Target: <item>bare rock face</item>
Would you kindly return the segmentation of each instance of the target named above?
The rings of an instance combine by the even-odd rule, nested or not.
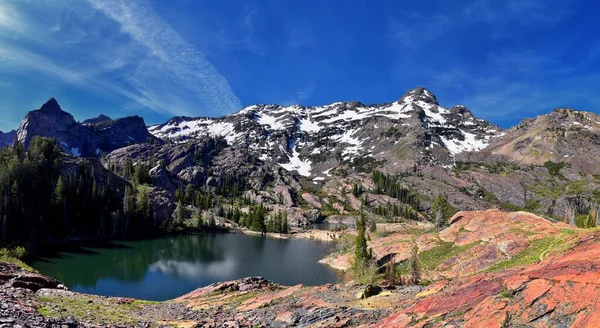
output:
[[[109,117],[103,114],[102,114],[98,116],[90,119],[88,119],[82,122],[82,124],[87,125],[91,125],[109,122],[113,120]]]
[[[391,171],[400,171],[415,164],[434,163],[448,165],[459,152],[483,149],[501,129],[483,120],[475,118],[469,110],[462,106],[447,109],[440,106],[435,96],[427,89],[420,87],[408,92],[396,102],[384,104],[366,105],[359,102],[340,102],[317,107],[266,105],[256,105],[245,108],[234,114],[218,118],[197,118],[177,117],[164,124],[150,127],[150,132],[160,138],[180,142],[208,137],[224,137],[229,147],[249,150],[250,154],[264,162],[269,162],[280,166],[286,170],[307,177],[322,177],[323,173],[343,163],[358,163],[374,167],[382,166]]]
[[[97,118],[82,124],[76,122],[72,115],[62,110],[57,101],[53,97],[37,110],[29,112],[22,121],[17,133],[17,140],[27,148],[33,136],[41,136],[57,139],[65,151],[77,156],[93,157],[134,143],[151,142],[160,142],[149,134],[141,117],[136,116],[113,120],[101,118]]]
[[[586,214],[598,206],[594,191],[600,188],[600,179],[594,176],[600,169],[595,160],[600,144],[600,115],[562,108],[534,119],[528,119],[507,131],[476,117],[466,106],[442,107],[433,93],[421,86],[409,91],[396,102],[368,105],[358,102],[338,102],[322,106],[305,106],[253,105],[227,116],[216,118],[176,117],[163,124],[146,128],[140,117],[117,119],[100,116],[79,124],[52,99],[25,117],[17,134],[17,139],[27,145],[33,134],[57,138],[65,151],[76,155],[102,157],[104,165],[119,170],[130,161],[149,164],[154,185],[172,195],[188,185],[215,193],[226,182],[237,181],[243,188],[241,195],[271,208],[282,205],[290,209],[317,209],[322,212],[343,215],[356,213],[365,201],[372,208],[403,205],[399,200],[374,191],[375,187],[371,172],[377,170],[392,176],[405,187],[419,194],[419,218],[430,218],[433,200],[441,194],[458,210],[498,208],[513,210],[522,209],[550,215],[560,220],[567,208],[575,206],[578,214]],[[315,221],[294,210],[290,212],[290,222],[299,225]],[[354,196],[354,183],[366,192]],[[543,166],[547,161],[559,169]],[[572,201],[574,197],[583,198],[576,204]]]
[[[0,149],[3,148],[7,147],[13,144],[14,140],[16,136],[16,130],[13,130],[5,133],[1,131],[0,132]]]
[[[511,268],[497,272],[476,274],[471,276],[449,280],[441,280],[429,286],[405,309],[394,312],[377,324],[383,326],[406,326],[417,319],[422,326],[441,327],[453,326],[458,327],[518,327],[522,326],[535,327],[594,327],[600,324],[600,317],[595,309],[600,298],[598,291],[596,269],[600,264],[599,260],[600,236],[597,232],[583,234],[576,238],[567,238],[561,241],[570,246],[531,265]],[[450,297],[453,301],[447,302]]]
[[[475,161],[487,161],[491,162],[504,161],[523,164],[543,165],[546,161],[570,163],[576,170],[588,173],[595,173],[600,172],[600,166],[595,159],[600,153],[600,116],[596,114],[572,109],[565,109],[559,108],[548,114],[540,116],[534,119],[526,119],[516,126],[506,130],[504,135],[494,139],[492,143],[482,152],[462,154],[464,160]]]
[[[163,189],[157,187],[153,187],[148,189],[148,197],[150,204],[152,210],[154,223],[158,226],[160,226],[167,221],[172,219],[172,216],[176,208],[172,194]]]
[[[17,140],[23,144],[27,148],[31,139],[33,136],[54,137],[60,140],[63,145],[70,142],[74,145],[81,142],[78,137],[85,141],[90,137],[85,128],[77,123],[72,115],[62,110],[55,99],[51,98],[37,110],[32,111],[27,114],[23,120],[17,132]]]
[[[7,287],[24,288],[35,292],[42,288],[63,289],[67,288],[58,280],[22,269],[18,266],[10,263],[0,262],[0,285],[4,285],[3,289]]]

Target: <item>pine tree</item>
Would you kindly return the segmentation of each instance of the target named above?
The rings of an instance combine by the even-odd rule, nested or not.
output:
[[[192,204],[194,200],[194,189],[192,184],[191,183],[186,186],[185,195],[185,201],[190,204]]]
[[[178,202],[176,210],[176,216],[175,225],[179,227],[183,226],[184,220],[184,206],[182,201],[181,198]]]
[[[361,277],[368,263],[369,258],[369,254],[367,246],[366,231],[366,219],[363,211],[361,208],[361,213],[359,217],[356,221],[356,225],[357,235],[355,239],[354,269],[355,273]]]
[[[153,212],[147,193],[146,187],[141,187],[138,197],[137,207],[138,209],[138,213],[141,217],[144,225],[150,227],[153,223]]]
[[[202,217],[202,212],[200,209],[197,213],[196,222],[196,228],[200,230],[204,228],[204,221]]]
[[[211,229],[217,228],[216,227],[216,221],[213,214],[211,212],[209,215],[209,220],[208,224]]]
[[[409,264],[409,271],[408,284],[418,284],[420,280],[420,274],[418,264],[418,249],[416,243],[412,248],[411,252],[411,256]]]
[[[123,212],[125,220],[122,232],[124,236],[128,234],[131,227],[131,224],[136,214],[136,208],[135,191],[130,187],[126,185],[124,196],[123,208]]]
[[[251,229],[255,231],[258,231],[264,234],[264,232],[265,234],[267,229],[264,218],[266,213],[265,209],[261,203],[259,206],[254,208],[251,212]]]
[[[369,231],[372,233],[374,233],[377,229],[377,225],[374,219],[370,221]]]
[[[285,211],[282,220],[282,225],[281,232],[287,234],[289,231],[287,216],[287,211]]]

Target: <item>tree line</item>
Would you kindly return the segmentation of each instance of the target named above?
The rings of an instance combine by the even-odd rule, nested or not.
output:
[[[119,237],[153,228],[152,216],[146,190],[130,185],[124,180],[110,173],[89,159],[75,159],[62,152],[56,140],[36,136],[32,140],[27,151],[18,141],[12,146],[0,151],[0,237],[4,243],[30,241],[40,241],[81,237]]]

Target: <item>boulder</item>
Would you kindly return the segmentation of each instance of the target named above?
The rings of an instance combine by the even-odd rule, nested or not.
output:
[[[14,264],[4,262],[0,262],[0,284],[4,285],[4,288],[9,287],[24,288],[35,292],[43,288],[58,289],[66,289],[66,287],[59,281],[55,279],[26,270]]]
[[[380,294],[382,290],[382,288],[376,285],[368,284],[359,292],[355,294],[355,298],[358,299],[364,299]]]

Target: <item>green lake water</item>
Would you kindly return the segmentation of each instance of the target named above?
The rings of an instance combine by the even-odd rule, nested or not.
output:
[[[132,241],[97,242],[53,251],[28,263],[43,274],[56,278],[66,284],[71,290],[109,296],[118,296],[160,301],[175,298],[195,289],[215,282],[231,280],[251,276],[262,276],[272,281],[286,285],[304,284],[309,285],[318,285],[340,281],[339,273],[317,262],[333,250],[333,243],[305,240],[295,240],[276,239],[240,234],[200,234],[198,235],[174,236]]]

